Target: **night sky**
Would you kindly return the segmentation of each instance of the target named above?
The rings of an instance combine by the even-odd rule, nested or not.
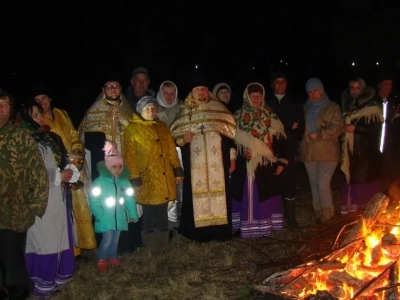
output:
[[[75,121],[81,117],[100,92],[104,75],[110,72],[121,73],[124,89],[128,86],[132,69],[138,66],[145,66],[150,72],[152,89],[156,91],[163,80],[172,80],[178,85],[179,97],[184,99],[188,91],[188,85],[195,72],[207,73],[211,86],[222,80],[231,84],[235,93],[241,95],[246,84],[255,79],[268,87],[271,72],[279,69],[288,72],[292,89],[302,93],[305,81],[311,76],[319,76],[328,90],[334,93],[345,88],[349,79],[355,75],[362,75],[373,87],[378,69],[387,68],[397,72],[400,67],[400,4],[398,0],[362,1],[355,0],[341,1],[273,1],[271,5],[266,1],[227,2],[213,1],[211,5],[204,2],[180,1],[133,1],[115,0],[98,2],[90,5],[83,1],[30,1],[23,3],[1,4],[1,50],[0,87],[14,94],[19,101],[25,101],[29,96],[30,86],[39,81],[53,88],[55,105],[67,109]]]

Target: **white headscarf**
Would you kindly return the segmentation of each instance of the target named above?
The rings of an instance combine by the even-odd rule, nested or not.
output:
[[[159,105],[166,108],[170,108],[175,106],[178,102],[178,90],[176,84],[171,81],[164,81],[160,86],[159,90],[157,94],[157,101]],[[166,103],[162,94],[162,88],[165,83],[169,83],[173,85],[174,85],[175,89],[176,89],[176,93],[174,101],[170,104],[168,104]]]

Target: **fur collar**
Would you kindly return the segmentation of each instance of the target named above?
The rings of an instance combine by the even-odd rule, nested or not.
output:
[[[357,101],[358,106],[363,106],[375,96],[375,90],[373,87],[367,86],[356,99]],[[342,108],[345,112],[346,111],[353,108],[355,103],[353,98],[350,94],[349,89],[347,89],[342,93],[341,97],[342,101]]]

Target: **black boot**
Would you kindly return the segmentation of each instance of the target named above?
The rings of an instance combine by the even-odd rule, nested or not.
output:
[[[289,228],[297,228],[299,227],[295,217],[295,198],[284,198],[284,209],[286,221]]]

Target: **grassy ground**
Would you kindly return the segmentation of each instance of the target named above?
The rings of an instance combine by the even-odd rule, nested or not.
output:
[[[196,244],[179,235],[171,240],[171,250],[166,254],[154,254],[145,249],[140,250],[132,254],[123,256],[124,266],[111,268],[106,273],[98,274],[96,267],[96,254],[94,250],[84,253],[87,259],[77,262],[73,279],[62,288],[62,292],[50,299],[96,299],[100,300],[147,299],[159,300],[164,299],[214,299],[272,299],[262,295],[257,295],[253,288],[270,275],[278,271],[283,270],[300,263],[315,259],[329,250],[336,235],[328,232],[338,231],[342,225],[343,218],[338,216],[328,224],[318,226],[314,225],[314,219],[307,176],[302,165],[300,167],[297,194],[297,208],[296,215],[300,225],[300,229],[295,231],[286,229],[271,236],[257,239],[246,239],[236,238],[230,241],[221,243],[215,242],[204,244]],[[333,191],[335,202],[339,204],[341,173],[337,171],[332,182]]]

